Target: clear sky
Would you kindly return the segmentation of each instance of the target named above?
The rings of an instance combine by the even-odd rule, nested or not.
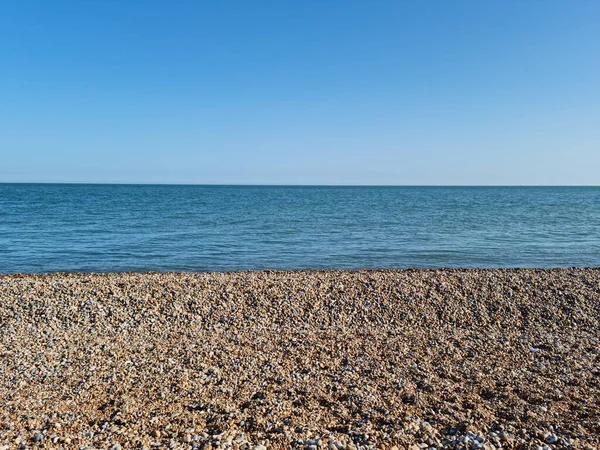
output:
[[[200,1],[192,0],[9,0],[0,2],[0,181],[283,184],[600,184],[600,0],[451,0]]]

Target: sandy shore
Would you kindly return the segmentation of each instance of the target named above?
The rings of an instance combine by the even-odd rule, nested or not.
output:
[[[261,449],[267,448],[496,449],[597,449],[600,442],[600,269],[562,269],[558,270],[500,270],[257,272],[198,274],[73,274],[0,276],[0,449],[27,448],[106,449],[152,448]]]

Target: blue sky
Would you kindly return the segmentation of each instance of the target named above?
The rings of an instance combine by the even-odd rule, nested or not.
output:
[[[0,3],[0,181],[281,184],[600,184],[600,1],[554,0],[275,1],[11,0]]]

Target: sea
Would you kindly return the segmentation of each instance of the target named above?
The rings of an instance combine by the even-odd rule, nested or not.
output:
[[[0,273],[99,272],[130,271],[229,271],[275,269],[448,268],[600,267],[600,187],[546,187],[286,186],[45,184],[0,184]]]

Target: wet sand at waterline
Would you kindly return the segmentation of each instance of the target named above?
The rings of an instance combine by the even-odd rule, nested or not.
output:
[[[316,271],[276,271],[221,273],[148,273],[0,275],[0,448],[126,449],[131,448],[213,448],[253,449],[274,448],[418,449],[422,448],[511,449],[599,448],[600,432],[600,269],[506,269],[498,270]]]

